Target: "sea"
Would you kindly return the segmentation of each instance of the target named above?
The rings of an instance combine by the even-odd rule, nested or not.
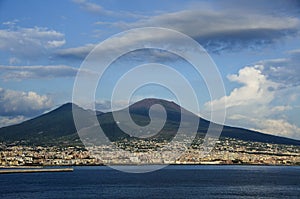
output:
[[[68,198],[72,199],[93,198],[118,198],[122,199],[133,198],[164,198],[170,198],[174,199],[181,198],[226,198],[230,199],[239,198],[300,198],[300,167],[286,166],[243,166],[189,165],[172,165],[156,171],[145,173],[128,173],[120,171],[104,166],[94,166],[74,167],[74,172],[46,173],[30,173],[4,174],[0,175],[0,198],[39,198],[64,199]]]

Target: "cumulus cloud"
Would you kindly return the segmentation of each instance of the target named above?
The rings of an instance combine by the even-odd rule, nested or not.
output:
[[[279,86],[273,82],[266,79],[266,78],[257,67],[245,67],[240,70],[237,74],[227,76],[230,81],[235,82],[242,84],[242,86],[233,90],[229,95],[213,101],[206,105],[213,106],[217,110],[222,108],[222,104],[226,103],[226,108],[247,106],[247,109],[252,104],[254,107],[260,104],[262,105],[270,103],[274,98],[274,90]]]
[[[13,23],[9,28],[5,29],[0,29],[0,51],[8,52],[15,56],[24,58],[25,57],[36,57],[46,52],[51,49],[60,47],[65,44],[64,34],[57,31],[46,28],[41,27],[25,28],[16,26],[15,27]]]
[[[226,96],[210,101],[205,104],[206,109],[209,110],[213,107],[213,111],[219,111],[222,109],[222,105],[225,101],[227,114],[226,119],[226,123],[232,125],[248,128],[266,133],[293,138],[300,139],[300,128],[287,120],[286,113],[292,109],[292,106],[288,104],[274,104],[275,101],[282,96],[282,85],[269,79],[263,72],[263,67],[259,64],[254,66],[247,66],[239,70],[238,74],[228,75],[228,80],[241,84],[241,86],[234,89]]]
[[[53,106],[53,102],[52,101],[48,96],[44,95],[40,95],[35,92],[31,91],[27,92],[11,90],[0,88],[0,116],[6,116],[10,117],[17,116],[29,117],[37,115],[42,113]]]
[[[79,69],[70,66],[62,65],[46,65],[26,66],[6,66],[0,65],[1,75],[2,78],[7,81],[10,80],[19,80],[37,78],[48,78],[69,77],[75,77]]]

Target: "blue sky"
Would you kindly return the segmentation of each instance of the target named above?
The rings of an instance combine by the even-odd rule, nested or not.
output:
[[[57,106],[72,100],[72,91],[75,77],[80,66],[86,55],[100,42],[115,34],[132,28],[151,27],[162,27],[177,30],[191,37],[204,47],[217,65],[225,84],[226,94],[214,99],[210,99],[205,85],[183,61],[163,52],[148,53],[148,58],[146,52],[137,52],[117,61],[107,74],[107,78],[104,82],[104,88],[99,87],[96,96],[97,106],[105,111],[109,109],[110,90],[113,84],[128,67],[153,61],[171,65],[188,78],[197,93],[201,111],[197,114],[207,117],[206,112],[212,104],[217,108],[226,100],[226,124],[258,130],[266,133],[300,139],[300,120],[299,116],[300,106],[300,33],[300,4],[297,0],[277,1],[239,1],[229,0],[212,2],[208,1],[183,1],[177,0],[167,1],[111,0],[94,1],[88,0],[61,1],[57,0],[48,1],[26,0],[1,0],[0,6],[0,127],[17,123],[36,116]],[[172,100],[172,94],[160,88],[149,87],[137,92],[134,98],[136,100],[146,97],[160,97]],[[157,53],[165,55],[156,57]],[[144,78],[141,73],[138,78]],[[142,59],[133,59],[137,57]]]

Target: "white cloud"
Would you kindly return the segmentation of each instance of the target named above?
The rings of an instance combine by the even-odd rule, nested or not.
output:
[[[273,107],[270,111],[273,113],[287,111],[292,109],[293,108],[289,105],[285,106],[277,106]]]
[[[37,56],[47,52],[51,48],[56,48],[61,46],[65,44],[64,34],[47,28],[37,27],[29,28],[17,27],[13,26],[7,29],[0,29],[0,51],[9,52],[15,57],[27,58],[28,57],[37,57]]]
[[[84,59],[89,53],[92,49],[96,47],[96,44],[85,44],[87,45],[72,48],[62,49],[57,51],[56,54],[58,56],[69,58],[80,59]]]
[[[51,41],[46,42],[48,43],[48,47],[53,48],[57,48],[64,45],[66,42],[65,40],[55,40]]]
[[[3,22],[2,24],[5,25],[12,27],[15,25],[16,25],[17,21],[18,22],[20,21],[16,19],[15,20]]]
[[[24,79],[41,78],[51,78],[68,77],[72,77],[76,76],[79,69],[70,66],[62,65],[46,65],[26,66],[4,66],[0,65],[1,74],[0,77],[7,81],[10,80],[20,80]]]
[[[23,116],[18,116],[8,117],[4,117],[0,116],[0,127],[2,127],[16,124],[20,123],[28,119],[30,119]]]
[[[86,10],[90,12],[96,12],[94,13],[104,12],[103,8],[100,6],[94,3],[89,2],[86,0],[74,0],[72,1],[80,5],[81,8]]]
[[[83,9],[91,13],[95,14],[108,16],[113,17],[120,17],[124,18],[126,17],[137,18],[141,18],[144,16],[136,14],[129,12],[118,10],[116,11],[105,9],[101,6],[99,4],[93,3],[87,0],[73,0],[73,2],[79,5],[81,9]]]
[[[252,118],[251,117],[250,121],[257,125],[257,129],[253,128],[255,130],[257,130],[265,132],[272,134],[275,134],[279,136],[290,137],[296,139],[300,139],[300,128],[294,124],[292,124],[283,119],[264,119],[264,120]]]
[[[40,95],[35,92],[32,91],[26,92],[11,90],[0,88],[0,116],[7,116],[11,117],[16,116],[24,116],[24,117],[37,115],[52,107],[53,106],[53,102],[52,101],[48,96],[44,95]]]
[[[206,103],[205,106],[208,111],[212,106],[214,111],[220,111],[222,103],[225,102],[227,115],[226,118],[226,123],[230,125],[239,126],[275,135],[300,139],[300,128],[294,124],[290,122],[285,113],[286,113],[294,108],[288,104],[274,104],[277,99],[282,97],[282,85],[267,78],[267,77],[262,71],[264,67],[260,65],[256,65],[254,66],[247,66],[239,70],[238,74],[231,75],[227,76],[229,80],[241,84],[241,86],[232,90],[229,95],[223,97]],[[283,98],[288,98],[287,93]],[[287,99],[284,103],[288,103]]]

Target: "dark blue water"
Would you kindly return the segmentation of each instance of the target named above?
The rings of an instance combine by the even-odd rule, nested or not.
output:
[[[0,175],[0,198],[96,198],[300,198],[300,167],[281,167],[259,166],[170,166],[161,170],[149,173],[139,174],[135,174],[125,173],[111,169],[107,167],[75,167],[74,172],[66,173],[38,173],[16,174],[6,174]]]

